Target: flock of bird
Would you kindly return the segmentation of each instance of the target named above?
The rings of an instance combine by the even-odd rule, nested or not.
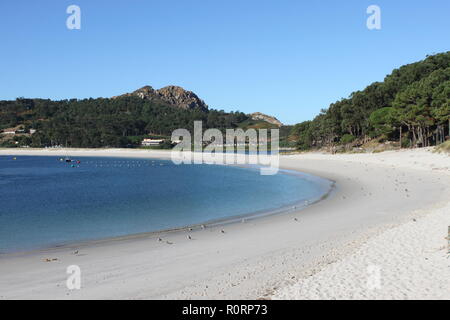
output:
[[[188,234],[187,237],[188,240],[195,240],[192,236]],[[174,244],[174,243],[167,240],[166,239],[165,243],[170,245]],[[160,237],[158,237],[157,241],[160,242],[164,242],[164,240]],[[220,233],[224,234],[226,233],[224,229],[221,229]],[[206,228],[205,225],[201,225],[201,228],[204,229]],[[186,229],[189,231],[193,231],[193,229],[191,228]]]

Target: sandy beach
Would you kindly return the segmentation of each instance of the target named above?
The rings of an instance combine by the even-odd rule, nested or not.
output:
[[[437,154],[427,149],[394,151],[374,154],[348,154],[334,155],[314,153],[280,156],[280,167],[312,174],[335,181],[336,189],[329,197],[305,209],[244,222],[192,231],[178,231],[158,236],[153,234],[106,240],[27,253],[0,255],[0,299],[416,299],[450,299],[450,262],[446,240],[450,218],[450,157],[445,154]],[[168,158],[170,153],[162,151],[124,150],[80,150],[70,150],[70,156],[111,156],[137,158]],[[68,290],[66,286],[66,268],[70,265],[79,265],[82,273],[81,290]],[[2,149],[0,155],[65,155],[59,150]]]

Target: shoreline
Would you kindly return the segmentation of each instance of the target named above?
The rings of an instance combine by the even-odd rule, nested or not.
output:
[[[163,238],[173,244],[158,243],[153,237],[99,243],[85,248],[57,249],[50,253],[37,253],[30,256],[11,257],[3,260],[0,266],[0,299],[12,299],[16,298],[37,299],[46,298],[71,299],[251,299],[277,297],[277,292],[326,269],[339,261],[344,261],[368,240],[397,226],[402,226],[414,217],[420,219],[416,209],[430,210],[439,203],[447,203],[450,192],[448,157],[434,154],[425,149],[377,154],[343,155],[308,154],[281,156],[280,168],[300,171],[336,181],[340,185],[332,197],[302,210],[223,227],[227,233],[221,235],[220,228],[214,227],[190,232],[195,241],[186,241],[186,231]],[[77,264],[83,269],[82,290],[70,291],[65,288],[65,267],[70,264]],[[48,263],[41,261],[47,257],[57,257],[57,262]],[[296,299],[296,295],[288,294],[282,297]],[[80,249],[80,255],[74,255],[72,250]],[[430,169],[431,160],[437,170]],[[391,244],[386,244],[386,251],[390,250]],[[37,273],[41,280],[35,280]],[[445,236],[435,234],[441,239]]]
[[[227,217],[204,221],[199,223],[159,230],[135,233],[119,236],[112,236],[104,238],[80,240],[52,244],[27,250],[10,251],[0,252],[0,259],[5,258],[22,255],[38,254],[44,252],[50,252],[53,250],[62,250],[74,247],[88,247],[95,244],[116,241],[147,238],[158,236],[163,236],[191,231],[198,231],[206,228],[227,226],[227,225],[246,222],[258,219],[262,219],[275,215],[282,215],[294,211],[299,211],[307,209],[308,207],[326,199],[332,195],[336,187],[336,182],[331,180],[296,170],[280,169],[280,174],[289,174],[302,179],[312,180],[315,184],[319,184],[326,190],[319,196],[306,201],[300,200],[291,202],[277,208],[256,211]],[[101,153],[101,158],[118,157],[122,158],[122,156],[102,153],[101,149],[58,149],[29,149],[31,153],[24,152],[18,153],[9,153],[7,149],[0,149],[0,156],[32,156],[55,157],[64,157],[63,152],[68,152],[83,153],[77,156],[81,158],[93,157],[93,155],[88,155],[85,153],[96,152]],[[139,154],[139,158],[143,158],[163,160],[167,160],[167,158],[161,158],[155,154],[150,150],[136,150],[146,152],[146,154]],[[129,153],[128,157],[123,155],[123,159],[136,159],[132,153]],[[238,165],[239,167],[252,169],[255,165]],[[45,154],[46,150],[51,150],[57,154]],[[120,149],[116,149],[117,152],[127,152]],[[107,153],[111,150],[106,149]]]
[[[179,227],[131,234],[120,236],[114,236],[103,238],[82,240],[70,242],[65,242],[28,250],[9,252],[0,252],[0,260],[16,256],[38,254],[45,252],[51,252],[55,250],[63,250],[75,247],[88,247],[98,244],[119,241],[123,241],[135,239],[140,239],[153,238],[157,236],[166,236],[195,231],[200,231],[205,229],[222,227],[234,224],[249,222],[256,220],[261,219],[275,215],[280,215],[287,214],[295,210],[298,212],[306,209],[310,206],[327,199],[332,194],[336,187],[333,181],[329,190],[318,198],[305,205],[301,201],[288,204],[279,208],[267,210],[263,210],[246,214],[211,220],[200,223]],[[295,209],[292,208],[294,205]]]

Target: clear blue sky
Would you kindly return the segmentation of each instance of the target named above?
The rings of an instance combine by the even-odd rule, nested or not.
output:
[[[331,103],[373,82],[382,80],[393,68],[425,58],[426,55],[450,50],[450,1],[446,0],[323,0],[319,1],[255,0],[126,0],[41,0],[37,1],[1,0],[0,5],[0,99],[14,99],[21,96],[58,99],[94,97],[109,97],[134,90],[145,85],[150,85],[156,88],[172,84],[182,86],[197,93],[211,108],[249,112],[258,111],[274,115],[289,125],[312,118]],[[366,28],[366,8],[372,4],[380,5],[382,12],[382,30],[372,32]],[[67,30],[66,25],[66,8],[72,4],[80,5],[82,15],[81,30]]]

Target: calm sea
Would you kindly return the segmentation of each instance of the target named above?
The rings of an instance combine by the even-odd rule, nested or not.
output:
[[[319,198],[327,191],[325,185],[309,177],[286,172],[271,176],[261,176],[258,168],[245,168],[210,165],[174,165],[172,161],[89,157],[75,158],[81,163],[68,163],[60,161],[60,157],[0,156],[0,253],[43,248],[72,242],[105,238],[174,228],[242,215],[268,211]]]

